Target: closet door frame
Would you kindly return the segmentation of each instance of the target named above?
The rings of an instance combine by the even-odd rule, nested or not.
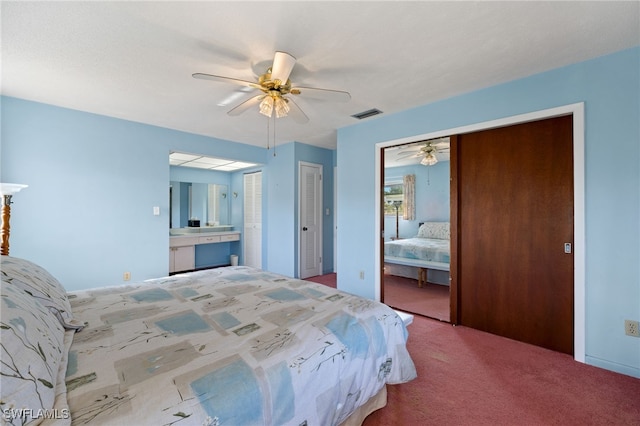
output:
[[[586,342],[585,285],[586,275],[585,180],[585,158],[584,151],[585,141],[584,102],[531,112],[465,126],[440,130],[424,134],[377,143],[375,147],[375,177],[374,181],[375,189],[375,236],[381,235],[380,223],[380,208],[381,198],[379,189],[381,184],[381,161],[383,149],[387,147],[415,142],[427,139],[432,139],[490,129],[566,115],[573,115],[573,123],[574,232],[574,360],[585,363],[586,351]],[[375,295],[376,300],[381,300],[381,265],[383,258],[380,245],[375,244],[375,258],[376,264],[374,268]],[[458,316],[457,307],[457,281],[454,273],[451,277],[451,321],[454,325]],[[452,228],[452,234],[456,231]]]

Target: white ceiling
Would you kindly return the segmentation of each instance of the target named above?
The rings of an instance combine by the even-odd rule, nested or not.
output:
[[[277,143],[296,141],[329,148],[336,147],[336,129],[359,122],[350,115],[376,107],[387,114],[610,53],[640,44],[640,2],[329,2],[15,2],[1,1],[2,46],[1,94],[259,146],[266,146],[267,120],[254,109],[234,118],[225,113],[235,105],[217,106],[240,87],[227,84],[193,79],[190,75],[199,72],[252,80],[269,68],[276,50],[286,51],[298,59],[290,78],[295,85],[350,91],[352,98],[349,103],[331,103],[295,97],[297,103],[311,120],[301,125],[286,117],[277,121]]]

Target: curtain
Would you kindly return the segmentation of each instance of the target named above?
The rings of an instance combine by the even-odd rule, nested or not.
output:
[[[405,175],[403,179],[404,202],[403,203],[403,220],[415,220],[415,175]]]

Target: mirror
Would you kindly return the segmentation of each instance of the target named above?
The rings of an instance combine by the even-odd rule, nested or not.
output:
[[[170,228],[184,228],[188,227],[190,219],[196,219],[200,221],[200,227],[208,227],[226,225],[230,224],[229,200],[228,185],[200,183],[182,182],[172,181],[170,184]]]
[[[426,266],[423,262],[429,262],[435,257],[433,252],[427,255],[427,246],[434,244],[433,240],[419,242],[421,222],[450,222],[451,218],[450,208],[451,186],[450,139],[447,137],[421,141],[384,148],[384,168],[381,183],[384,195],[380,201],[383,207],[384,255],[384,273],[380,275],[381,291],[383,302],[398,309],[449,322],[451,300],[449,291],[450,279],[449,270],[436,265]],[[414,219],[410,219],[403,215],[403,204],[413,199],[415,211]],[[412,292],[409,298],[405,292],[413,287],[417,289],[425,282],[431,283],[419,289],[427,291]],[[446,241],[439,249],[448,254]],[[425,256],[420,260],[416,260],[421,254]],[[411,246],[413,242],[418,242],[418,246]]]

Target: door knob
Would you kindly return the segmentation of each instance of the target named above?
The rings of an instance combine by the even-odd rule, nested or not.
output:
[[[302,229],[303,231],[307,231],[309,229],[307,227],[303,227]]]

